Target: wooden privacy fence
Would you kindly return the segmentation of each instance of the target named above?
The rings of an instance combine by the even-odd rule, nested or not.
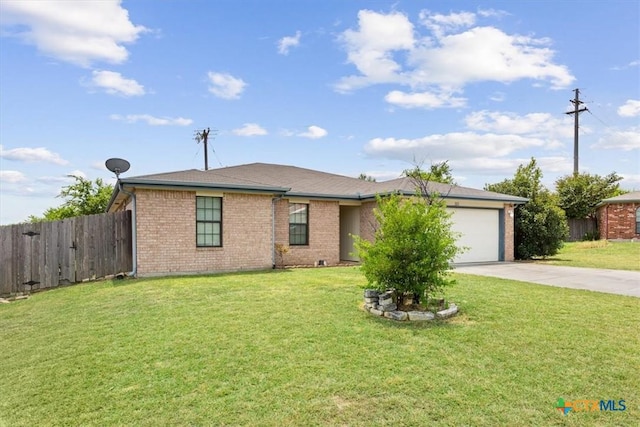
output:
[[[131,271],[132,266],[131,217],[130,211],[83,216],[59,221],[10,225],[0,227],[0,295],[14,294],[20,292],[54,287]]]
[[[569,236],[566,240],[571,242],[584,240],[586,236],[587,237],[592,236],[597,232],[597,223],[595,219],[589,218],[582,219],[568,218]]]

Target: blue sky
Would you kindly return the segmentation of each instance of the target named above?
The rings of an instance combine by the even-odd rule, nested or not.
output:
[[[203,147],[193,139],[196,130],[211,127],[209,167],[229,166],[255,162],[288,164],[352,176],[365,173],[381,180],[397,177],[414,163],[449,161],[458,184],[477,188],[512,176],[517,166],[536,156],[544,174],[544,183],[552,189],[555,178],[573,172],[573,118],[565,114],[577,87],[589,111],[580,115],[580,171],[600,174],[619,173],[625,189],[640,189],[640,6],[636,0],[588,1],[268,1],[173,1],[169,0],[107,1],[0,1],[0,7],[0,224],[17,223],[63,202],[55,197],[73,174],[115,182],[104,160],[117,156],[131,161],[130,176],[204,167]]]

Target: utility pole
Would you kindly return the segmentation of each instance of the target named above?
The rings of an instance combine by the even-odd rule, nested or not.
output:
[[[570,115],[574,114],[574,159],[573,172],[576,176],[579,172],[578,162],[579,156],[579,113],[589,110],[585,107],[581,107],[582,101],[579,100],[579,96],[580,92],[578,88],[574,89],[575,94],[575,98],[569,101],[574,105],[574,110],[564,113]]]
[[[207,145],[208,141],[208,137],[210,130],[208,127],[206,130],[202,130],[202,132],[196,131],[196,133],[195,140],[199,143],[202,141],[204,145],[204,152],[205,170],[208,170],[208,147]]]

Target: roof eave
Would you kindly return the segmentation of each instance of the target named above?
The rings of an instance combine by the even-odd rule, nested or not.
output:
[[[265,193],[280,193],[285,194],[290,188],[271,186],[263,186],[219,183],[197,182],[174,181],[158,180],[151,180],[129,179],[122,181],[122,184],[133,187],[138,186],[182,188],[191,188],[198,189],[203,188],[221,190],[240,190]]]

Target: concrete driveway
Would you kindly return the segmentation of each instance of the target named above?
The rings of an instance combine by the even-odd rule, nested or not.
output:
[[[468,264],[455,266],[454,272],[495,277],[561,287],[587,290],[640,297],[640,272],[629,271],[544,265],[526,262],[509,262],[505,263],[485,264]]]

